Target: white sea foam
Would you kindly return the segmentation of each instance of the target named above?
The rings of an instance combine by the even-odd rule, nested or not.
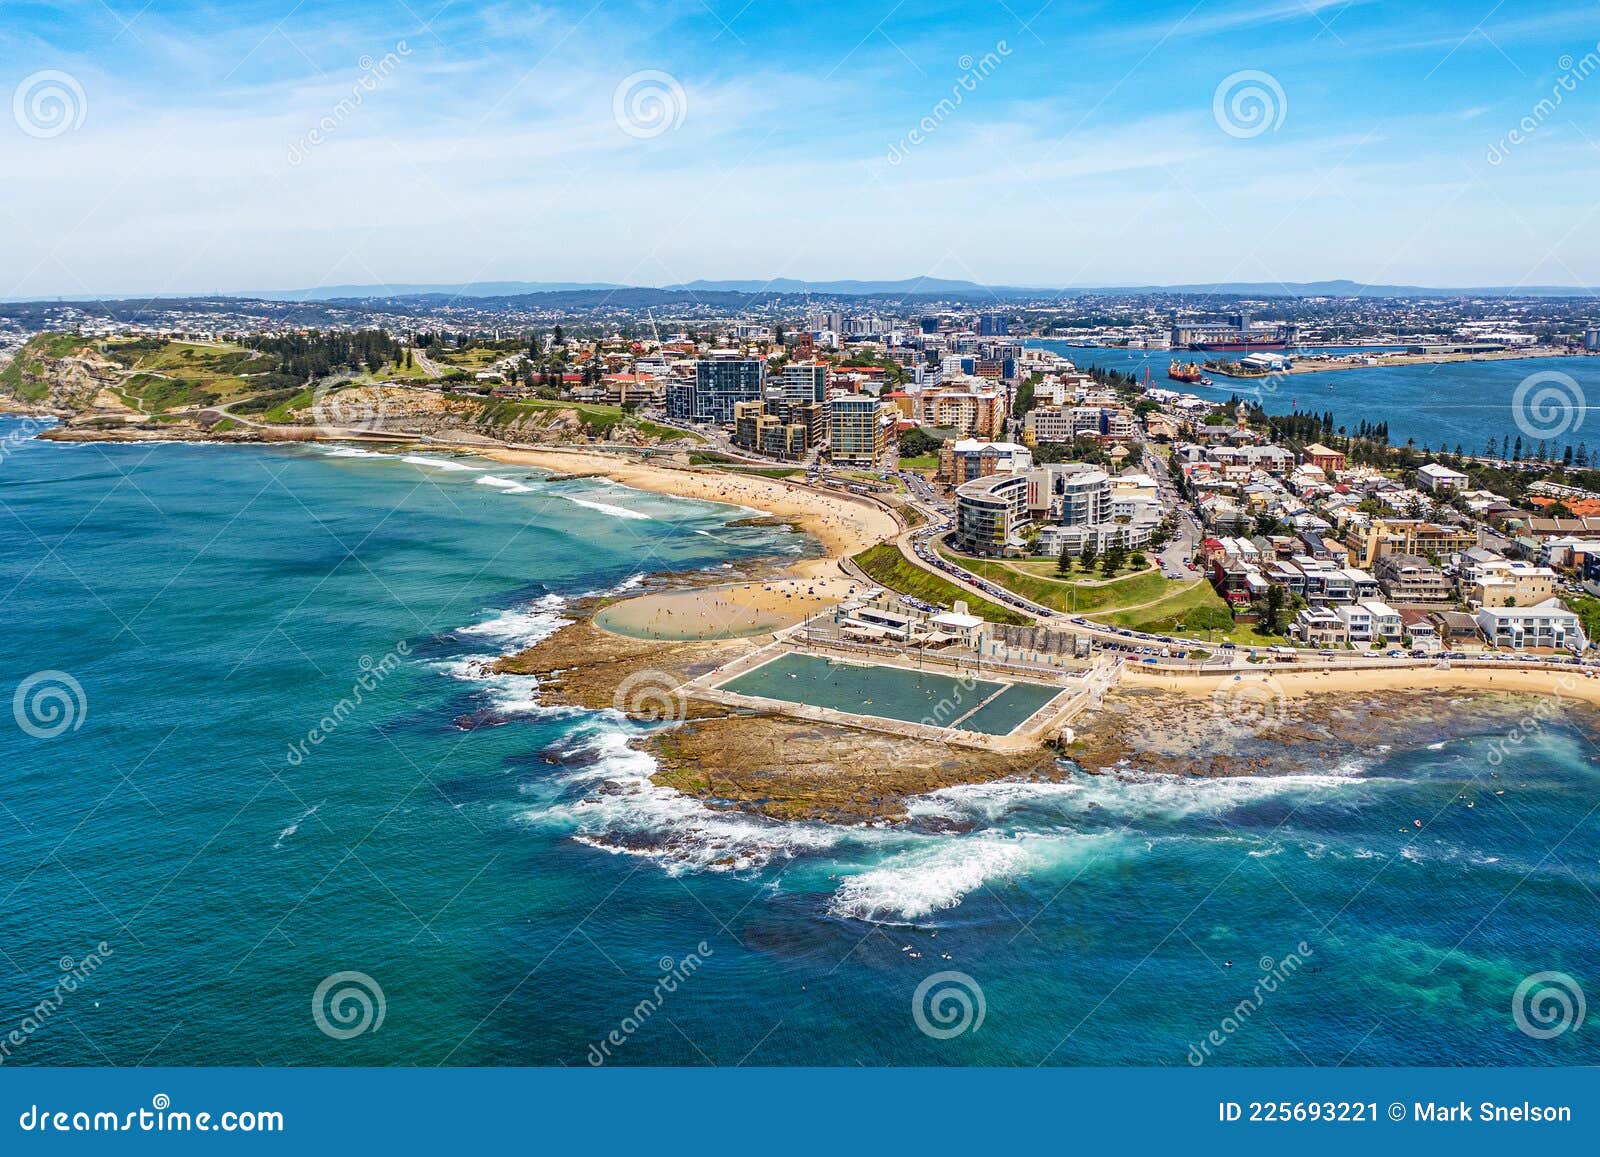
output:
[[[1037,805],[1052,806],[1066,803],[1086,789],[1081,779],[1058,782],[1038,782],[1002,781],[942,788],[908,801],[907,810],[912,817],[972,818],[992,822],[1019,808]]]
[[[570,622],[560,614],[567,604],[560,595],[550,594],[527,604],[498,612],[488,619],[473,625],[457,628],[453,633],[458,637],[487,640],[501,645],[506,652],[524,649],[548,637]]]
[[[558,496],[580,506],[615,517],[633,520],[652,520],[652,516],[620,506],[589,500],[566,494],[562,494]]]
[[[281,849],[285,840],[296,834],[302,823],[316,813],[322,805],[319,803],[302,812],[285,827],[280,832],[273,846],[274,850]]]
[[[454,636],[469,641],[480,640],[496,649],[493,653],[466,655],[434,663],[434,668],[446,676],[477,684],[497,714],[529,714],[545,711],[577,715],[581,709],[542,708],[537,698],[538,682],[535,676],[503,673],[493,670],[499,657],[530,647],[569,623],[561,614],[566,602],[560,595],[549,594],[525,605],[501,611],[478,623],[455,629]]]
[[[518,494],[535,492],[535,487],[514,480],[492,475],[482,475],[474,480],[477,484],[496,488],[508,493]]]
[[[670,876],[696,871],[742,871],[759,869],[775,859],[833,848],[847,836],[843,830],[813,823],[784,823],[709,808],[693,798],[650,781],[656,766],[654,758],[627,745],[638,729],[606,713],[578,733],[569,750],[593,757],[593,763],[567,771],[559,778],[569,788],[586,792],[580,800],[527,810],[521,817],[526,823],[566,828],[577,841],[612,854],[636,855],[656,860]]]
[[[330,457],[343,458],[391,458],[395,455],[365,449],[360,447],[335,444],[318,446],[323,454]]]
[[[446,472],[480,472],[483,468],[467,464],[454,459],[444,458],[437,458],[420,455],[406,455],[401,460],[409,464],[435,469]]]
[[[1041,841],[982,836],[939,840],[931,846],[897,854],[878,866],[849,877],[840,886],[828,905],[832,914],[878,923],[895,923],[919,920],[933,913],[958,906],[967,894],[995,879],[1017,876],[1042,865]]]

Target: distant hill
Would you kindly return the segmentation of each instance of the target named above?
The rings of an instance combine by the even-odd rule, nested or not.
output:
[[[611,283],[541,282],[507,282],[503,281],[445,284],[337,285],[295,290],[268,290],[228,295],[258,300],[289,301],[323,301],[347,299],[382,299],[431,295],[480,298],[512,296],[540,292],[618,289],[625,287]]]
[[[888,304],[958,302],[970,306],[1000,302],[1138,295],[1264,298],[1282,297],[1409,298],[1463,299],[1480,298],[1597,298],[1600,293],[1577,286],[1430,287],[1392,284],[1368,285],[1348,278],[1308,282],[1228,282],[1163,285],[1080,286],[1061,288],[985,285],[966,280],[921,277],[891,280],[705,279],[665,287],[631,286],[607,283],[497,281],[442,284],[422,283],[324,286],[312,288],[209,295],[117,295],[65,297],[55,300],[88,303],[127,302],[174,303],[199,300],[298,304],[331,303],[368,307],[437,306],[456,301],[488,308],[575,308],[611,305],[624,310],[659,305],[754,306],[770,302],[799,307],[812,298],[879,300]],[[42,305],[41,299],[10,299]]]

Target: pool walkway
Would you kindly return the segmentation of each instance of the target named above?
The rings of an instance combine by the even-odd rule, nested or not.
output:
[[[1018,670],[1014,665],[982,663],[973,653],[906,654],[858,643],[800,643],[782,636],[770,644],[686,683],[681,690],[688,696],[706,702],[982,750],[1005,752],[1029,751],[1057,738],[1069,742],[1074,737],[1070,722],[1098,706],[1121,676],[1122,662],[1106,656],[1080,670],[1036,669]],[[979,679],[1000,684],[977,704],[943,725],[859,712],[732,690],[727,686],[787,655],[802,655],[967,680]],[[1014,727],[998,734],[958,725],[989,718],[1003,707],[1006,695],[1029,685],[1058,691]]]

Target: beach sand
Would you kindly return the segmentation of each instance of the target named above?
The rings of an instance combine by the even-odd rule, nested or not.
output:
[[[659,639],[742,637],[768,634],[799,622],[834,605],[862,589],[862,584],[841,576],[835,577],[777,579],[687,590],[665,591],[631,597],[602,609],[593,621],[604,630],[632,637]]]
[[[758,475],[741,475],[715,469],[667,467],[601,453],[511,449],[496,447],[462,447],[474,454],[509,464],[531,466],[560,473],[600,475],[628,486],[660,493],[749,507],[797,524],[822,545],[826,558],[804,560],[792,568],[797,575],[823,577],[840,575],[838,560],[896,536],[902,530],[893,516],[875,504]]]
[[[893,515],[874,503],[758,475],[743,475],[713,469],[668,467],[600,453],[488,448],[472,452],[499,462],[547,469],[558,473],[599,475],[638,489],[747,507],[792,523],[820,543],[825,557],[801,560],[788,567],[786,576],[732,585],[644,594],[607,606],[593,624],[629,637],[668,639],[716,639],[769,634],[831,607],[861,588],[843,568],[840,560],[896,536],[902,529]]]
[[[1473,691],[1491,693],[1546,695],[1600,706],[1600,678],[1587,678],[1580,667],[1563,667],[1541,670],[1467,668],[1458,664],[1446,669],[1432,666],[1344,671],[1297,670],[1286,666],[1239,673],[1243,677],[1235,681],[1233,672],[1211,676],[1178,676],[1126,669],[1121,682],[1122,686],[1155,688],[1191,697],[1211,697],[1221,688],[1267,686],[1289,698],[1334,694],[1357,695],[1384,694],[1396,696],[1396,709],[1402,711],[1405,691]]]

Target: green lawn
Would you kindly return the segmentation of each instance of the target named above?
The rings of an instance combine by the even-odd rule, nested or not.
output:
[[[482,418],[493,426],[506,425],[520,417],[535,413],[570,411],[578,414],[591,436],[604,439],[620,424],[625,421],[644,435],[663,441],[682,439],[705,441],[699,435],[633,417],[625,413],[620,406],[552,400],[506,399],[486,402],[481,411]]]
[[[947,559],[983,578],[1044,606],[1066,613],[1079,614],[1132,606],[1163,598],[1204,580],[1188,580],[1187,584],[1165,579],[1158,570],[1153,569],[1108,580],[1097,571],[1090,577],[1077,572],[1079,578],[1056,578],[1055,563],[1022,561],[1018,570],[1008,563],[967,557],[941,547],[939,552]]]
[[[968,592],[945,579],[914,564],[905,558],[894,544],[884,542],[853,557],[853,561],[876,582],[883,586],[928,602],[952,606],[956,600],[964,600],[973,614],[995,623],[1022,625],[1030,621],[1019,613]]]
[[[938,456],[933,454],[908,457],[902,456],[899,460],[901,469],[921,473],[925,473],[936,470],[938,466]]]
[[[1208,637],[1211,630],[1220,631],[1217,640],[1229,639],[1238,642],[1231,612],[1226,603],[1205,580],[1200,580],[1175,594],[1137,610],[1114,612],[1100,616],[1105,621],[1117,626],[1159,634],[1174,634],[1179,633]],[[1254,641],[1257,646],[1285,642],[1281,637],[1269,640],[1263,637]]]
[[[1097,571],[1092,579],[1075,570],[1076,578],[1057,577],[1054,563],[1047,560],[1022,560],[1012,563],[968,558],[940,548],[946,558],[990,581],[1037,603],[1068,614],[1088,614],[1110,625],[1161,634],[1220,631],[1218,639],[1234,637],[1235,628],[1231,610],[1205,579],[1168,580],[1155,568],[1106,581]],[[1269,640],[1263,636],[1250,640],[1256,645],[1284,642],[1280,637]]]

